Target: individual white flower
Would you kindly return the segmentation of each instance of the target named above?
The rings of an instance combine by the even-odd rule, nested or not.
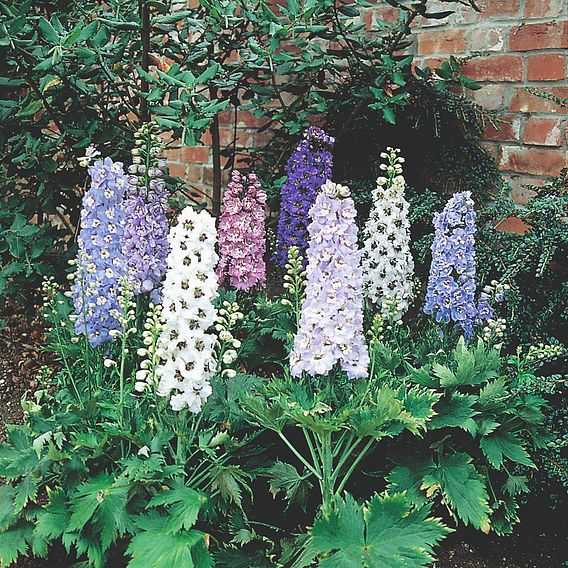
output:
[[[214,354],[215,337],[206,331],[214,324],[217,314],[212,302],[217,295],[217,278],[214,272],[217,261],[215,250],[216,237],[215,220],[205,209],[199,212],[188,206],[180,213],[177,225],[172,228],[169,236],[170,252],[167,259],[167,268],[162,295],[162,328],[157,341],[156,351],[162,358],[155,370],[158,386],[157,393],[161,396],[169,396],[171,408],[177,411],[187,408],[197,414],[211,393],[210,379],[217,369]]]
[[[389,165],[381,164],[381,169],[388,171],[388,178],[379,177],[372,195],[373,203],[369,217],[364,228],[363,266],[365,294],[384,316],[391,320],[399,320],[408,309],[413,296],[412,275],[415,268],[410,250],[410,225],[408,219],[409,205],[404,196],[405,184],[400,164],[403,159],[397,156],[398,151],[390,148],[387,155]]]

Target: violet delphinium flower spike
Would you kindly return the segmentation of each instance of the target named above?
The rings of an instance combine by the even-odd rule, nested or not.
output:
[[[466,339],[471,339],[476,323],[489,319],[494,312],[483,294],[477,306],[475,301],[476,283],[475,236],[476,228],[476,217],[470,191],[454,194],[441,213],[436,214],[434,218],[435,234],[432,249],[432,260],[429,277],[424,312],[434,316],[437,322],[453,322],[462,329]]]
[[[290,246],[297,246],[300,253],[303,257],[307,246],[307,227],[310,221],[308,213],[315,200],[317,193],[324,182],[332,177],[332,155],[331,150],[335,139],[327,135],[320,127],[310,127],[306,132],[305,136],[289,159],[286,166],[287,179],[281,189],[281,206],[277,232],[277,242],[275,258],[282,268],[287,263],[287,251]]]
[[[158,133],[158,127],[153,123],[146,123],[136,133],[136,146],[133,152],[133,163],[129,168],[129,185],[125,202],[125,229],[123,250],[127,265],[128,276],[130,280],[135,294],[156,293],[160,286],[165,273],[166,267],[168,225],[166,216],[168,193],[164,179],[166,164],[160,157],[164,144]]]
[[[239,290],[248,291],[262,288],[266,280],[266,269],[264,256],[266,247],[265,232],[265,215],[266,193],[262,190],[261,185],[254,173],[246,175],[234,170],[230,181],[225,192],[223,201],[224,209],[220,218],[218,230],[220,261],[216,271],[221,283],[225,283]]]
[[[97,161],[87,169],[91,178],[91,186],[83,198],[78,243],[77,269],[74,282],[71,289],[76,315],[75,329],[78,334],[86,334],[91,345],[96,346],[112,339],[112,332],[120,329],[120,310],[118,302],[120,280],[125,275],[125,266],[121,248],[124,221],[123,217],[122,200],[128,182],[121,163],[106,159]]]
[[[326,375],[337,362],[351,379],[367,376],[369,356],[363,330],[363,302],[362,271],[360,265],[361,253],[357,245],[356,209],[349,188],[327,181],[321,188],[310,211],[312,221],[308,227],[309,239],[307,259],[305,298],[302,306],[299,327],[290,357],[291,376],[298,377],[304,372],[310,375]]]

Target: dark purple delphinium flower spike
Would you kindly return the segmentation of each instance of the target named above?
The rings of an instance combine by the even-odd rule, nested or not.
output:
[[[163,142],[159,135],[157,125],[149,123],[143,125],[136,134],[136,147],[133,151],[133,163],[129,168],[130,175],[125,204],[125,228],[123,250],[126,261],[128,276],[135,294],[157,293],[161,285],[166,269],[166,259],[169,248],[167,239],[168,233],[168,225],[166,216],[168,193],[163,177],[166,167],[165,160],[160,159],[163,147]]]
[[[332,176],[332,155],[331,150],[335,140],[318,127],[310,127],[306,132],[305,136],[289,159],[286,167],[287,179],[281,189],[281,207],[277,232],[277,248],[275,254],[276,261],[283,267],[287,261],[287,251],[290,246],[297,246],[304,259],[307,246],[307,227],[310,221],[308,212],[315,201],[316,195],[321,186]]]
[[[434,218],[435,234],[432,249],[432,261],[430,271],[424,312],[434,316],[437,322],[449,323],[453,322],[463,330],[465,339],[471,339],[476,323],[489,319],[493,313],[486,294],[480,296],[479,305],[475,302],[476,282],[475,241],[474,236],[476,229],[476,217],[470,192],[455,193],[441,213],[436,214]]]
[[[89,167],[91,185],[84,197],[78,241],[79,247],[75,279],[71,289],[75,311],[77,316],[75,325],[76,333],[86,335],[91,345],[96,346],[112,339],[112,331],[121,329],[120,316],[121,312],[118,302],[120,283],[125,274],[125,266],[121,248],[123,233],[123,217],[122,200],[128,182],[121,163],[107,158],[98,161]],[[88,155],[82,163],[89,163]]]

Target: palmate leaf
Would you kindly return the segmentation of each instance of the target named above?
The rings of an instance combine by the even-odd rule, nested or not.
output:
[[[473,418],[480,413],[473,409],[473,405],[477,402],[477,397],[473,395],[467,395],[455,392],[449,397],[445,397],[436,405],[435,409],[437,414],[429,421],[429,428],[434,429],[438,429],[446,427],[455,427],[462,428],[474,436],[478,428]]]
[[[402,418],[406,428],[413,433],[417,433],[421,430],[425,429],[427,424],[436,413],[435,406],[440,399],[441,395],[430,389],[426,389],[418,387],[414,387],[405,391],[402,402],[404,410]]]
[[[90,481],[80,485],[71,499],[71,513],[67,532],[80,531],[90,522],[99,536],[103,552],[120,536],[123,536],[131,527],[130,515],[127,510],[129,485],[115,485],[112,476],[101,474]]]
[[[250,489],[246,482],[250,475],[242,471],[240,467],[235,465],[224,466],[220,465],[215,468],[213,475],[212,488],[219,490],[222,497],[226,500],[234,503],[240,507],[242,500],[242,489],[245,488],[250,494]]]
[[[361,506],[347,493],[344,500],[339,499],[331,512],[316,521],[312,530],[309,548],[320,556],[318,565],[322,568],[408,568],[427,566],[433,561],[433,548],[450,530],[437,519],[428,517],[430,506],[412,507],[403,493],[392,495],[374,496],[365,506]]]
[[[168,517],[167,524],[163,529],[176,534],[179,530],[192,528],[197,520],[200,511],[207,499],[205,495],[183,485],[179,485],[169,490],[163,491],[154,496],[147,507],[167,506],[168,510]]]
[[[21,556],[27,556],[28,550],[28,544],[32,535],[32,525],[27,525],[22,527],[14,528],[8,530],[0,533],[0,564],[3,568],[11,566]]]
[[[270,478],[269,485],[270,490],[274,497],[281,491],[289,502],[286,508],[287,510],[291,504],[296,503],[305,511],[305,506],[311,490],[313,486],[307,475],[301,475],[293,465],[278,461],[269,468],[267,473]]]
[[[472,459],[467,453],[457,453],[447,456],[440,456],[437,467],[428,475],[424,476],[422,488],[429,493],[439,486],[445,502],[453,513],[462,520],[465,525],[469,524],[487,533],[490,528],[489,515],[491,511],[488,502],[488,494],[484,483],[472,463]]]
[[[470,524],[481,531],[488,532],[490,527],[489,516],[491,512],[488,502],[489,499],[485,485],[472,463],[472,459],[467,453],[456,453],[448,456],[440,456],[437,464],[430,458],[423,460],[409,461],[394,468],[387,477],[389,491],[406,491],[410,502],[418,504],[424,503],[439,491],[445,503],[453,514],[466,525]]]
[[[141,516],[136,520],[136,525],[141,531],[133,537],[127,549],[127,554],[132,556],[127,568],[209,568],[213,565],[205,545],[205,535],[201,531],[193,530],[171,533],[168,518],[160,515],[156,510],[149,513]]]
[[[530,458],[528,453],[519,439],[509,432],[498,431],[485,437],[481,438],[479,444],[482,451],[491,465],[500,471],[505,457],[512,461],[530,467],[536,467]]]
[[[61,536],[65,531],[69,523],[70,513],[67,506],[66,497],[62,490],[54,491],[48,490],[48,494],[49,502],[41,508],[41,512],[37,517],[34,533],[40,538],[50,541]]]

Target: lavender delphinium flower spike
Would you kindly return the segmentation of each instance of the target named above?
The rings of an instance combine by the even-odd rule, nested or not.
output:
[[[223,199],[224,209],[219,221],[218,234],[220,259],[216,272],[221,283],[226,283],[239,290],[247,291],[262,288],[266,280],[266,269],[264,256],[266,247],[265,234],[265,213],[266,193],[262,190],[261,185],[254,173],[246,175],[234,170]]]
[[[435,234],[432,249],[432,260],[429,277],[424,312],[433,315],[437,322],[453,322],[463,330],[465,339],[469,339],[473,336],[475,323],[491,318],[493,311],[489,305],[486,297],[482,295],[478,306],[475,301],[476,281],[475,242],[474,236],[476,229],[476,217],[470,191],[454,194],[441,213],[436,214],[434,218]]]
[[[158,127],[153,123],[143,124],[135,135],[137,144],[133,152],[133,163],[129,168],[130,175],[125,204],[125,230],[123,248],[129,278],[135,294],[155,292],[160,288],[166,269],[166,259],[168,252],[168,225],[166,216],[168,192],[163,178],[166,167],[165,160],[159,159],[163,148],[163,142],[158,134]]]
[[[76,316],[75,327],[76,333],[86,335],[91,345],[96,346],[112,339],[112,332],[121,328],[118,300],[120,279],[125,275],[124,260],[121,249],[124,221],[123,217],[122,200],[128,182],[121,163],[107,158],[95,162],[88,170],[91,178],[91,186],[83,198],[78,243],[79,249],[76,263],[77,267],[74,282],[71,289]],[[92,156],[86,156],[83,163],[87,163],[97,153],[93,152]]]
[[[290,246],[297,246],[302,257],[307,247],[307,227],[309,223],[308,212],[315,201],[316,195],[323,183],[331,178],[332,168],[332,155],[331,150],[335,140],[318,127],[310,127],[306,132],[305,136],[289,159],[286,166],[287,179],[281,189],[281,206],[277,232],[277,245],[275,255],[276,261],[283,267],[287,261],[287,251]]]
[[[361,253],[357,245],[358,232],[355,220],[356,210],[348,188],[328,181],[322,187],[310,212],[312,220],[308,228],[309,238],[307,257],[305,300],[302,306],[299,327],[290,357],[290,372],[295,378],[305,372],[311,375],[326,375],[337,362],[351,379],[366,377],[369,363],[369,356],[363,330],[363,298],[362,271],[360,265]]]

